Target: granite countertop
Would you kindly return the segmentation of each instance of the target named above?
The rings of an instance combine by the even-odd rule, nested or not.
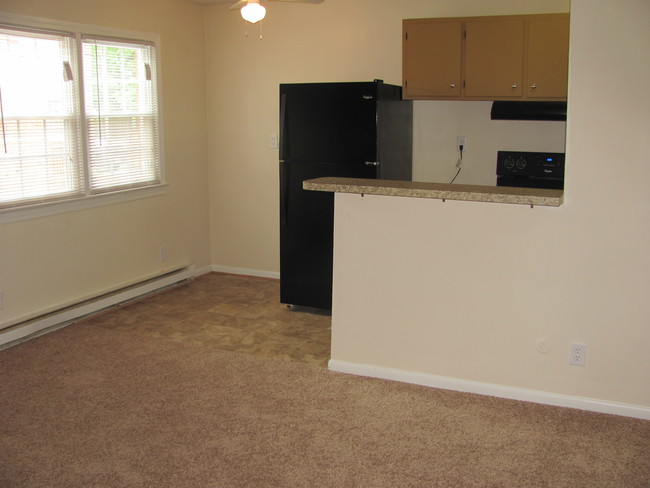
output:
[[[420,182],[331,177],[323,177],[304,181],[302,187],[306,190],[361,194],[449,200],[481,202],[544,206],[559,207],[563,201],[563,190],[557,190],[487,186]]]

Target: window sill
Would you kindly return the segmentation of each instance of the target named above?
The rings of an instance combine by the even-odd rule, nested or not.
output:
[[[143,188],[132,189],[80,198],[38,204],[0,210],[0,224],[15,222],[81,210],[99,207],[112,204],[125,202],[162,195],[166,192],[167,183]]]

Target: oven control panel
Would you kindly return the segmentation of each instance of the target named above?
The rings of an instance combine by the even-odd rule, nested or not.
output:
[[[531,152],[511,151],[498,151],[497,162],[497,176],[502,175],[513,175],[546,178],[564,178],[564,153]]]

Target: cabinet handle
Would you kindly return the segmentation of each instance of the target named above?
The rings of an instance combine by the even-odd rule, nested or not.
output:
[[[456,84],[455,83],[451,83],[450,86],[450,88],[455,88],[456,86]]]
[[[517,84],[515,83],[514,83],[510,86],[514,89],[518,88],[517,87]]]
[[[531,87],[531,89],[535,90],[537,88],[536,84],[532,84]]]

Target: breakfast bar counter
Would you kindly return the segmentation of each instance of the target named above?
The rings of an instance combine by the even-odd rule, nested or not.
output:
[[[479,202],[558,207],[563,203],[563,190],[521,188],[471,185],[418,182],[334,177],[323,177],[304,181],[302,187],[306,190],[345,193],[436,199]]]

